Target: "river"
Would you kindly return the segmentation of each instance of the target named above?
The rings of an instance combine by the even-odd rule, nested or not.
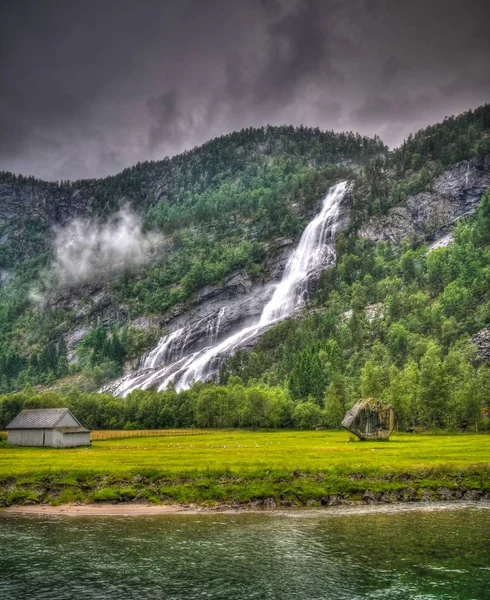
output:
[[[206,513],[145,517],[51,517],[0,513],[0,596],[3,600],[42,599],[138,598],[238,600],[245,599],[317,600],[324,599],[460,599],[465,600],[490,598],[490,504],[474,505],[445,505],[332,510],[258,514],[249,513],[233,514]]]

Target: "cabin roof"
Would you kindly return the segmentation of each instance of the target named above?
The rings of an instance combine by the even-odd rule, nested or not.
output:
[[[90,430],[89,430],[84,427],[77,427],[63,426],[61,427],[56,427],[56,430],[61,432],[65,434],[78,433],[90,433]]]
[[[38,429],[55,428],[58,423],[68,412],[80,428],[82,426],[67,408],[51,408],[49,409],[27,409],[20,412],[9,424],[6,429]]]

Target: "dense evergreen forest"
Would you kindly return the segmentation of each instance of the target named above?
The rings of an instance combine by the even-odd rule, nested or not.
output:
[[[49,223],[23,223],[33,247],[16,251],[15,236],[0,246],[0,269],[9,272],[0,288],[0,429],[21,407],[68,405],[90,428],[179,427],[338,426],[345,410],[362,396],[389,400],[396,409],[399,428],[484,428],[483,410],[490,397],[490,369],[478,356],[469,336],[490,323],[490,193],[483,198],[477,214],[456,224],[452,245],[429,252],[424,239],[407,240],[397,245],[358,238],[357,229],[366,220],[405,202],[413,194],[428,189],[435,178],[457,162],[490,154],[490,106],[484,106],[411,135],[401,147],[390,152],[379,139],[293,127],[249,129],[220,138],[175,158],[136,165],[117,176],[99,180],[53,184],[1,173],[0,182],[13,188],[40,187],[62,196],[85,191],[101,220],[129,201],[142,218],[145,229],[161,232],[167,241],[163,254],[136,273],[119,275],[107,283],[116,299],[129,307],[130,316],[163,314],[177,304],[187,303],[205,285],[218,283],[234,271],[243,270],[253,279],[264,277],[268,244],[282,237],[297,239],[326,189],[341,178],[353,179],[350,229],[337,237],[337,266],[324,272],[303,318],[291,318],[267,331],[251,352],[239,351],[224,364],[215,384],[197,383],[187,392],[135,391],[124,400],[91,391],[120,373],[125,360],[139,356],[158,339],[159,331],[144,331],[118,323],[93,328],[77,347],[77,361],[69,365],[64,333],[74,327],[74,315],[65,309],[41,307],[33,300],[34,290],[49,290],[47,271],[53,253],[49,245]],[[57,390],[41,393],[31,385],[57,386]],[[12,222],[5,223],[0,236],[12,232]]]

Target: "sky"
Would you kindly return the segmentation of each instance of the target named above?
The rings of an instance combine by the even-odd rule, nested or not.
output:
[[[111,175],[139,161],[157,160],[191,148],[207,140],[244,127],[272,124],[301,124],[339,131],[353,130],[366,135],[378,134],[389,146],[398,146],[410,132],[490,101],[490,3],[486,0],[5,0],[0,5],[0,168],[54,181]]]

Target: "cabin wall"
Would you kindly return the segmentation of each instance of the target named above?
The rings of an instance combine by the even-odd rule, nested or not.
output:
[[[53,432],[53,441],[52,446],[60,448],[66,448],[71,447],[86,446],[90,445],[90,432],[82,433],[84,432],[76,433],[66,433],[59,431],[55,429]]]
[[[20,429],[16,430],[8,430],[8,445],[17,446],[50,446],[52,443],[52,430],[48,429]]]
[[[8,445],[13,446],[39,446],[63,448],[83,446],[90,446],[90,432],[67,433],[54,429],[21,429],[17,430],[8,430]]]

